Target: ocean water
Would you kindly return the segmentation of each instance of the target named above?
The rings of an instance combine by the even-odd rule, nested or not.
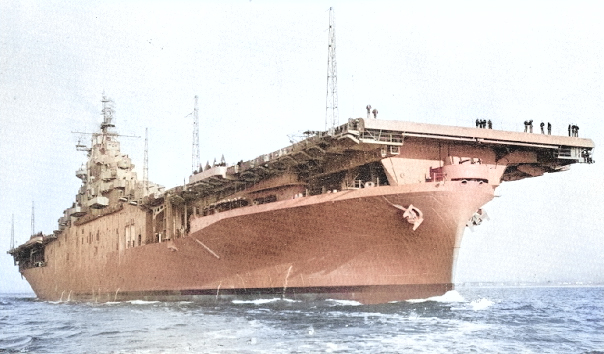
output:
[[[463,287],[439,297],[376,305],[361,305],[355,302],[330,300],[312,302],[287,299],[266,299],[251,301],[235,301],[206,305],[190,302],[156,302],[136,301],[113,303],[58,303],[39,301],[32,295],[0,294],[0,353],[604,353],[604,287]]]

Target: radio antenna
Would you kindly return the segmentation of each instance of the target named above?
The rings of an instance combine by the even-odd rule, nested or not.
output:
[[[338,112],[337,79],[336,47],[335,24],[335,19],[333,7],[330,7],[329,12],[329,24],[328,47],[328,57],[327,80],[326,114],[325,123],[325,130],[336,127],[339,123]]]
[[[199,133],[199,127],[198,104],[198,97],[196,94],[195,98],[195,102],[193,116],[193,127],[192,150],[192,173],[201,168],[200,161]]]

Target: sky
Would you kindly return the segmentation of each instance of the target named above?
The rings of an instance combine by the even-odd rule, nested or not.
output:
[[[260,1],[14,1],[0,1],[0,186],[0,292],[31,291],[4,250],[9,250],[13,214],[16,243],[25,243],[32,231],[32,202],[35,207],[34,231],[53,232],[64,209],[71,206],[80,184],[74,173],[85,161],[85,155],[74,148],[79,139],[89,144],[89,136],[72,132],[94,132],[99,127],[102,92],[115,100],[117,131],[140,138],[122,138],[122,152],[130,155],[142,177],[145,127],[148,131],[149,179],[169,188],[182,184],[191,171],[193,96],[199,95],[201,163],[224,157],[230,164],[285,147],[305,130],[323,130],[326,109],[329,6],[335,9],[338,110],[341,124],[351,117],[364,117],[367,103],[380,110],[377,118],[472,127],[476,118],[493,120],[494,129],[521,131],[525,120],[552,122],[553,134],[566,135],[569,122],[580,126],[580,136],[592,138],[598,148],[602,143],[604,100],[604,34],[600,27],[604,11],[600,2],[534,1],[444,2],[316,1],[294,2]],[[604,282],[604,221],[599,210],[604,206],[603,167],[596,147],[593,165],[573,165],[570,171],[502,184],[496,191],[497,197],[485,207],[491,218],[473,231],[466,230],[455,273],[455,282]]]

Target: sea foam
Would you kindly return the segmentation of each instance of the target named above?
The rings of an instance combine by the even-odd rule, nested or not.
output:
[[[283,298],[272,298],[270,299],[265,299],[245,300],[233,300],[232,303],[235,304],[253,304],[258,305],[275,302],[281,301],[288,302],[298,302],[300,301],[291,299]]]
[[[131,301],[127,301],[131,304],[138,305],[143,305],[159,303],[159,301],[153,301],[137,300],[133,300]]]
[[[332,302],[337,305],[344,306],[357,306],[362,305],[360,302],[352,300],[344,300],[330,299],[325,300],[331,302]]]
[[[473,310],[476,311],[483,310],[493,305],[494,303],[493,301],[486,299],[483,298],[478,300],[473,300],[470,304]]]
[[[435,296],[423,299],[410,299],[405,301],[412,303],[418,303],[430,301],[447,303],[458,302],[465,302],[464,297],[455,290],[451,290],[440,296]]]

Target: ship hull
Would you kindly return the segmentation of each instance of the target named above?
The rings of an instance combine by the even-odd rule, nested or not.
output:
[[[109,252],[102,257],[88,261],[62,262],[49,260],[45,267],[25,269],[23,273],[40,299],[49,300],[118,301],[135,299],[156,300],[184,300],[189,299],[213,301],[284,296],[295,299],[343,299],[369,303],[379,303],[440,295],[453,288],[454,266],[466,223],[479,208],[493,198],[493,186],[473,181],[445,182],[397,186],[386,186],[343,191],[240,208],[202,217],[192,218],[189,236],[168,241]],[[422,212],[425,220],[416,228],[404,216],[400,207],[407,208],[411,204]]]

